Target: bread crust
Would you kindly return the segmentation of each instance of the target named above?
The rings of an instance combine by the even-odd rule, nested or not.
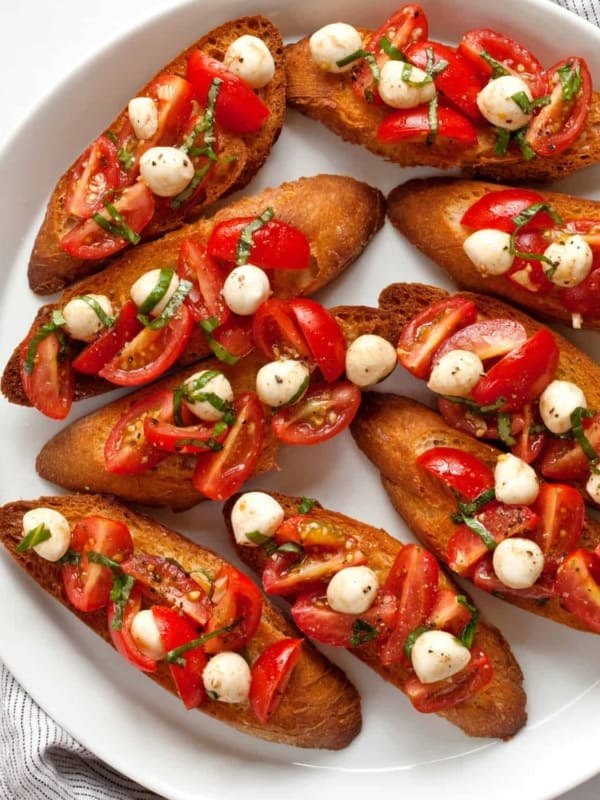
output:
[[[240,36],[247,34],[258,36],[267,44],[275,62],[274,78],[258,93],[271,112],[261,130],[254,134],[238,135],[220,131],[220,158],[204,182],[202,191],[192,206],[181,210],[174,210],[166,205],[157,211],[142,235],[145,241],[179,227],[186,221],[194,218],[218,199],[246,186],[263,164],[281,131],[285,113],[285,75],[283,42],[277,29],[270,20],[262,16],[247,16],[223,24],[203,36],[165,65],[136,95],[144,95],[153,81],[159,74],[168,73],[185,77],[187,61],[192,51],[199,49],[212,57],[222,61],[230,44]],[[29,285],[34,292],[44,295],[60,291],[63,287],[84,276],[100,270],[107,260],[83,260],[68,255],[60,246],[60,240],[68,228],[69,221],[64,212],[64,203],[69,174],[77,162],[79,156],[60,178],[49,200],[45,216],[35,241],[28,268]],[[126,106],[106,128],[117,136],[128,119]]]
[[[494,676],[490,685],[474,697],[439,714],[471,736],[508,739],[517,733],[526,722],[525,695],[522,684],[523,678],[520,668],[502,634],[494,627],[480,619],[473,645],[485,651],[493,662]],[[320,520],[331,523],[356,539],[360,549],[367,557],[369,565],[376,573],[381,586],[403,544],[385,531],[368,525],[331,510],[325,509],[318,504],[311,509],[310,514]],[[401,662],[385,667],[381,664],[374,643],[368,643],[349,651],[401,691],[410,673]],[[240,557],[258,576],[269,559],[263,548],[253,548],[241,546],[235,542],[230,521],[231,510],[236,498],[228,499],[223,510],[231,541]],[[269,492],[282,506],[287,517],[297,515],[301,498]],[[442,586],[463,593],[443,571],[440,580]]]
[[[355,689],[341,670],[330,662],[305,641],[302,646],[302,651],[280,705],[267,724],[261,724],[247,705],[206,701],[199,710],[218,720],[243,732],[266,740],[294,746],[337,750],[347,746],[361,729],[360,699]],[[17,553],[15,548],[22,536],[22,517],[27,510],[40,506],[52,508],[64,514],[72,526],[86,515],[99,514],[125,522],[131,532],[135,548],[151,555],[174,558],[188,572],[200,569],[214,576],[220,567],[228,563],[219,555],[190,541],[174,531],[151,519],[129,509],[112,498],[98,495],[43,497],[33,501],[19,501],[0,507],[0,539],[10,555],[36,582],[40,587],[71,611],[108,643],[112,644],[107,628],[106,611],[80,612],[71,606],[65,594],[59,565],[42,559],[32,551]],[[299,633],[274,606],[265,600],[259,628],[248,644],[249,656],[254,657],[272,642],[288,637],[297,637]],[[158,684],[176,694],[167,663],[159,662],[156,673],[145,673]]]

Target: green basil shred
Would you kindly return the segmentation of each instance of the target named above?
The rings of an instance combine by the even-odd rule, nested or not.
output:
[[[236,356],[229,352],[221,343],[217,341],[213,335],[213,331],[219,326],[218,320],[214,317],[199,321],[199,324],[204,333],[207,344],[215,356],[221,361],[229,365],[233,365],[239,360],[239,356]]]
[[[479,56],[491,67],[492,71],[491,75],[492,79],[512,74],[510,70],[505,67],[502,63],[496,60],[485,50],[480,51]]]
[[[428,145],[434,144],[439,129],[438,110],[438,98],[436,94],[431,100],[428,105],[428,113],[429,133],[426,140]]]
[[[166,326],[175,315],[190,291],[192,287],[191,281],[181,279],[176,290],[163,310],[160,315],[155,318],[150,318],[147,314],[138,313],[137,317],[144,326],[154,330],[159,330]]]
[[[94,312],[104,327],[108,328],[112,327],[115,321],[115,318],[107,315],[98,301],[92,297],[87,295],[83,295],[76,298],[85,302]]]
[[[376,627],[368,623],[361,619],[356,619],[352,625],[352,634],[349,641],[349,645],[352,647],[356,647],[373,640],[377,637],[378,633]]]
[[[139,308],[139,315],[148,315],[152,310],[163,298],[168,290],[175,271],[169,268],[161,268],[158,279],[156,284]]]
[[[246,225],[240,235],[236,250],[236,255],[235,260],[237,265],[243,265],[248,262],[253,244],[253,240],[254,234],[274,217],[274,211],[272,207],[267,207],[263,213]]]
[[[106,210],[113,221],[108,219],[98,212],[93,214],[92,218],[96,224],[115,237],[124,239],[131,244],[135,245],[140,242],[141,236],[132,229],[125,220],[123,216],[113,204],[108,201],[104,201],[104,205]]]
[[[395,47],[388,38],[384,34],[380,39],[378,43],[380,47],[387,56],[392,60],[396,60],[405,61],[405,57],[401,50]]]
[[[406,656],[410,661],[413,647],[418,637],[431,629],[430,627],[425,625],[421,625],[412,631],[408,634],[405,640],[403,649]]]
[[[303,496],[300,503],[298,510],[298,514],[308,514],[312,509],[317,502],[317,499],[310,498]]]
[[[51,532],[47,526],[42,523],[41,524],[30,530],[20,541],[15,548],[16,552],[22,553],[51,538]]]
[[[557,70],[561,86],[563,99],[568,102],[572,101],[581,88],[581,75],[580,64],[577,62],[573,68],[573,62],[568,62]]]
[[[201,636],[167,652],[166,659],[168,663],[173,663],[181,667],[185,667],[186,662],[183,656],[188,651],[202,646],[211,639],[229,632],[233,630],[243,621],[244,617],[239,617],[229,625]]]
[[[457,602],[466,607],[471,614],[471,618],[461,633],[459,638],[462,644],[469,649],[471,649],[479,618],[479,610],[471,604],[467,599],[465,595],[459,595],[457,598]]]
[[[570,416],[571,424],[571,428],[573,436],[592,465],[597,464],[599,457],[590,441],[585,434],[583,427],[583,419],[588,419],[594,416],[594,412],[586,408],[578,407],[573,410]]]
[[[23,365],[24,371],[30,376],[33,372],[38,346],[44,339],[53,334],[57,335],[59,342],[59,348],[58,359],[60,360],[66,356],[66,340],[62,328],[66,323],[62,312],[58,310],[54,310],[51,315],[51,320],[40,327],[36,333],[31,339],[28,344]]]

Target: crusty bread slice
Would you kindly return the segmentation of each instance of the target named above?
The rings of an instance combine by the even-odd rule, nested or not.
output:
[[[245,186],[262,166],[281,131],[285,113],[285,76],[283,43],[279,32],[271,21],[261,16],[248,16],[223,24],[206,34],[158,71],[185,76],[187,60],[192,51],[199,49],[212,57],[222,60],[230,44],[241,35],[249,34],[261,38],[268,47],[275,61],[275,73],[273,79],[257,93],[270,109],[270,114],[261,130],[254,134],[234,135],[225,131],[220,132],[219,160],[209,174],[197,199],[191,208],[172,209],[166,204],[162,205],[142,234],[145,241],[179,227],[188,219],[192,219],[221,197]],[[59,180],[49,200],[45,217],[36,239],[29,263],[28,277],[31,289],[38,294],[52,294],[77,279],[103,268],[104,260],[82,260],[68,255],[60,246],[60,240],[68,229],[69,221],[64,212],[65,193],[69,174],[75,164],[77,158]],[[127,96],[124,110],[106,127],[117,136],[127,120]],[[137,93],[142,96],[147,90],[152,80]]]
[[[484,277],[466,255],[462,245],[472,231],[459,223],[462,216],[471,205],[487,193],[508,187],[501,185],[455,178],[440,177],[409,181],[395,188],[388,197],[388,214],[392,223],[406,238],[429,258],[447,271],[460,288],[502,297],[530,311],[534,315],[571,324],[571,314],[561,302],[557,288],[547,295],[532,293],[501,276]],[[577,218],[596,220],[600,223],[600,203],[570,195],[539,189],[539,193],[559,214],[564,221]],[[583,327],[600,330],[600,319],[583,315]]]
[[[420,453],[434,446],[447,446],[461,449],[474,455],[493,468],[500,453],[497,449],[448,426],[438,414],[427,407],[411,399],[389,394],[370,392],[364,395],[360,410],[350,429],[358,446],[381,473],[382,482],[395,509],[399,512],[413,532],[441,561],[445,563],[448,540],[457,528],[450,517],[456,510],[456,498],[452,491],[414,462]],[[574,615],[562,607],[559,597],[551,597],[541,604],[538,600],[506,595],[502,598],[521,608],[570,627],[589,632],[588,628]],[[577,547],[587,547],[593,549],[600,544],[600,522],[588,515]]]
[[[42,306],[31,328],[37,329],[50,319],[53,310],[63,307],[71,298],[86,294],[103,294],[109,297],[116,312],[129,297],[130,287],[140,275],[153,268],[177,265],[177,255],[182,241],[189,236],[201,243],[206,243],[215,225],[227,219],[258,216],[268,207],[272,207],[277,219],[295,226],[305,234],[311,245],[311,263],[306,270],[277,270],[272,281],[276,296],[311,295],[332,281],[357,259],[384,222],[384,199],[380,191],[352,178],[338,175],[318,175],[282,184],[237,201],[223,208],[210,218],[199,220],[157,240],[132,249],[116,259],[102,272],[83,279],[64,291],[57,302]],[[13,403],[30,405],[21,383],[19,343],[5,368],[0,385],[2,393]],[[104,380],[77,373],[75,383],[75,399],[80,400],[115,388]],[[202,331],[198,327],[181,359],[182,364],[192,363],[211,354]],[[339,197],[344,197],[344,204],[340,206]]]
[[[361,729],[360,699],[355,689],[340,669],[327,660],[308,643],[304,641],[299,659],[278,708],[266,724],[260,724],[247,704],[229,704],[207,700],[199,709],[206,714],[245,733],[270,741],[301,747],[339,749],[347,746]],[[93,612],[79,612],[71,606],[65,593],[59,564],[46,561],[30,550],[18,554],[15,549],[23,534],[22,519],[25,512],[39,506],[55,509],[64,515],[72,526],[83,517],[96,514],[123,521],[130,530],[136,550],[155,556],[175,559],[186,572],[201,571],[214,577],[226,562],[221,556],[194,543],[150,518],[135,512],[111,498],[98,495],[76,495],[72,496],[44,497],[34,501],[19,501],[0,507],[0,538],[7,551],[41,588],[65,606],[111,645],[105,609]],[[259,628],[248,644],[248,656],[253,659],[269,644],[287,637],[298,637],[298,632],[273,605],[265,600]],[[176,693],[167,662],[161,661],[155,673],[147,673],[149,677],[169,691]]]
[[[333,74],[322,71],[311,56],[308,37],[286,47],[287,101],[291,107],[320,122],[346,141],[357,144],[386,159],[402,166],[429,166],[443,169],[461,168],[481,176],[508,181],[538,180],[543,181],[556,180],[600,160],[600,94],[594,93],[586,128],[574,144],[555,158],[535,158],[525,162],[519,152],[511,152],[502,157],[494,154],[495,138],[489,125],[477,127],[478,146],[463,146],[452,140],[439,140],[431,145],[421,142],[404,142],[393,144],[383,144],[376,139],[378,127],[389,111],[382,106],[365,102],[353,91],[350,74]],[[372,32],[359,29],[364,41]]]
[[[480,618],[473,645],[486,652],[494,664],[494,676],[490,685],[474,697],[439,714],[471,736],[509,739],[526,723],[525,695],[522,685],[523,676],[509,646],[499,631]],[[369,565],[376,573],[381,586],[403,544],[386,532],[317,505],[309,513],[320,521],[333,524],[357,540],[360,550],[366,555]],[[410,673],[401,662],[387,667],[382,666],[377,655],[375,643],[368,643],[356,648],[351,648],[351,652],[401,691]],[[265,550],[259,547],[246,547],[236,544],[230,521],[231,509],[235,501],[235,497],[226,502],[223,513],[233,542],[240,557],[259,576],[268,560]],[[283,507],[287,518],[297,514],[301,499],[276,493],[270,493]],[[463,593],[443,572],[440,585]]]

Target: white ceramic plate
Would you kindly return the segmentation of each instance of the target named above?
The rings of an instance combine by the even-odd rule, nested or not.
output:
[[[123,772],[169,798],[280,798],[329,798],[334,791],[353,800],[377,789],[407,796],[462,798],[524,797],[540,800],[556,796],[600,770],[596,723],[600,712],[598,640],[529,616],[478,592],[477,600],[510,641],[526,675],[530,723],[512,742],[470,740],[440,718],[415,715],[405,698],[344,652],[332,657],[346,669],[363,694],[364,732],[342,753],[306,751],[262,743],[236,733],[198,713],[186,713],[177,701],[127,667],[114,652],[35,588],[6,558],[0,557],[0,656],[35,699],[84,745]],[[82,65],[33,112],[0,157],[0,184],[5,188],[0,233],[3,249],[4,287],[0,308],[1,364],[5,363],[15,342],[24,335],[39,301],[27,291],[25,273],[28,254],[49,192],[58,174],[150,75],[173,54],[216,23],[258,10],[271,16],[290,40],[340,17],[355,24],[376,25],[388,15],[394,3],[345,0],[255,3],[251,0],[214,0],[179,5],[136,26]],[[600,85],[600,31],[543,0],[508,0],[483,6],[476,0],[453,1],[425,2],[433,37],[455,42],[467,27],[494,27],[525,41],[547,66],[574,52],[585,56]],[[261,480],[260,485],[317,497],[324,503],[410,539],[386,500],[374,470],[359,456],[349,435],[318,448],[281,453],[281,472]],[[340,141],[316,124],[292,113],[267,165],[249,188],[255,190],[303,175],[326,171],[351,174],[387,190],[426,170],[401,170]],[[417,255],[388,224],[360,261],[320,298],[327,303],[375,302],[380,289],[393,280],[416,280],[447,285],[439,270]],[[32,466],[40,445],[59,427],[31,411],[2,405],[1,502],[55,491],[36,477]],[[226,551],[218,504],[205,504],[183,515],[160,514],[162,519],[212,547]],[[594,197],[600,171],[597,166],[564,182],[561,188]],[[422,395],[422,388],[397,374],[384,388]],[[580,333],[576,339],[592,352],[596,344],[592,336]],[[98,28],[98,40],[110,38],[107,27]],[[75,408],[74,417],[93,407],[90,403]]]

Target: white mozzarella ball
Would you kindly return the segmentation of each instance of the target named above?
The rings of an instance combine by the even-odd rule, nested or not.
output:
[[[57,561],[64,556],[70,546],[71,534],[70,525],[65,517],[59,512],[53,509],[45,507],[39,507],[27,511],[23,517],[23,534],[25,535],[42,525],[50,532],[50,538],[34,545],[33,549],[38,555],[46,560],[53,562]]]
[[[526,82],[517,76],[507,75],[491,80],[479,93],[477,97],[477,104],[482,115],[493,125],[511,131],[517,130],[527,124],[532,115],[524,111],[513,99],[514,95],[523,93],[530,102],[532,98],[532,94]]]
[[[271,294],[271,288],[267,274],[260,268],[251,264],[246,264],[234,268],[229,274],[225,280],[222,292],[226,304],[234,313],[245,316],[253,314],[258,308]]]
[[[268,47],[260,38],[250,35],[243,35],[231,43],[226,52],[224,59],[225,66],[245,82],[250,88],[258,89],[267,85],[273,77],[275,70],[275,65],[273,57]]]
[[[515,589],[524,589],[533,586],[541,574],[544,564],[544,557],[541,549],[533,540],[517,537],[512,537],[501,541],[494,550],[493,557],[493,566],[495,574],[505,586]]]
[[[211,371],[203,370],[192,375],[183,384],[185,391],[189,396],[185,398],[184,402],[187,408],[196,416],[204,421],[215,422],[223,418],[224,412],[211,402],[211,398],[204,395],[216,395],[217,404],[233,402],[234,396],[232,386],[223,373],[218,372],[204,382],[198,380]]]
[[[587,481],[585,488],[591,499],[596,503],[600,504],[600,473],[592,471]]]
[[[355,61],[343,67],[338,67],[337,62],[351,55],[362,48],[362,39],[358,31],[349,24],[339,22],[328,24],[317,31],[310,37],[309,44],[312,57],[322,70],[333,73],[339,73],[351,70],[355,65]]]
[[[474,352],[458,349],[445,353],[433,367],[427,385],[433,391],[439,394],[461,397],[467,397],[484,373],[484,368],[481,360]]]
[[[415,640],[411,654],[412,665],[419,680],[423,683],[433,683],[448,678],[464,669],[470,661],[471,653],[457,638],[448,632],[440,630],[431,630],[423,633]]]
[[[562,287],[572,287],[581,283],[590,273],[593,263],[593,251],[585,239],[580,234],[574,234],[551,243],[542,254],[551,262],[552,267],[548,271],[550,279],[555,285]]]
[[[186,188],[194,176],[194,166],[188,155],[178,148],[174,147],[161,146],[148,149],[140,158],[140,176],[149,189],[155,194],[161,197],[174,197]]]
[[[371,334],[365,334],[360,336],[351,343],[346,352],[345,363],[346,378],[359,387],[367,387],[379,382],[389,375],[394,369],[397,363],[397,356],[395,348],[387,340],[380,336]]]
[[[510,453],[499,455],[494,471],[496,500],[509,504],[530,505],[535,500],[539,492],[539,483],[535,470],[526,462]]]
[[[100,318],[91,305],[81,297],[76,297],[69,301],[64,307],[62,311],[65,322],[65,329],[72,338],[90,343],[104,326]],[[108,317],[113,317],[113,308],[109,298],[104,295],[90,294],[85,296],[96,302]]]
[[[136,646],[142,654],[152,659],[157,660],[163,659],[166,653],[160,634],[160,633],[151,609],[145,609],[138,612],[132,620],[130,630],[132,638]]]
[[[235,503],[231,511],[231,523],[236,542],[241,545],[258,547],[262,541],[249,539],[248,534],[257,533],[260,537],[272,537],[283,521],[285,515],[282,506],[272,497],[266,493],[257,491],[243,493]]]
[[[563,434],[571,429],[571,414],[577,407],[587,408],[587,403],[585,395],[581,388],[570,381],[558,380],[553,380],[544,390],[540,396],[539,403],[540,415],[545,426],[554,434]]]
[[[479,272],[485,276],[496,276],[504,274],[511,268],[515,257],[510,251],[510,234],[497,230],[484,228],[476,231],[466,238],[463,244],[463,250]]]
[[[143,305],[159,283],[161,270],[157,268],[149,271],[143,274],[135,281],[130,290],[130,296],[139,308]],[[179,278],[173,270],[169,285],[165,293],[161,299],[149,312],[152,316],[159,316],[165,308],[179,286]]]
[[[258,371],[256,379],[256,391],[261,402],[273,408],[279,407],[300,399],[308,387],[310,375],[309,369],[305,363],[294,359],[283,359],[267,363]]]
[[[415,66],[411,67],[402,61],[394,60],[388,60],[382,68],[378,88],[381,99],[389,106],[395,108],[412,108],[418,105],[429,102],[436,94],[435,84],[426,72]]]
[[[135,97],[130,100],[128,106],[128,115],[136,137],[143,140],[151,138],[156,132],[158,128],[158,110],[155,101],[149,97]]]
[[[210,659],[203,672],[203,683],[208,694],[212,699],[227,703],[241,703],[247,700],[249,693],[251,681],[251,674],[249,666],[243,657],[236,652],[225,651],[217,654]]]
[[[367,611],[375,600],[379,587],[378,579],[373,570],[366,566],[346,567],[333,575],[327,587],[327,600],[330,607],[335,611],[347,614],[361,614]]]

